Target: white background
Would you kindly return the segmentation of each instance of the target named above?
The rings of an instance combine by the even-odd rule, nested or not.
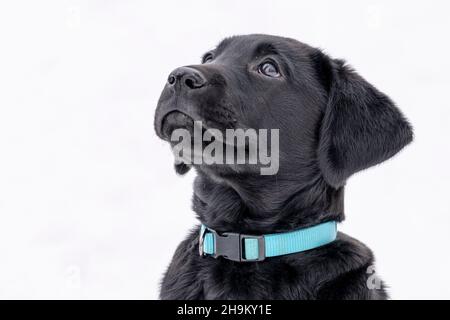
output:
[[[175,176],[170,149],[154,135],[153,117],[157,100],[169,72],[176,67],[199,62],[201,55],[225,36],[250,33],[266,33],[292,37],[323,49],[332,56],[346,59],[367,79],[394,99],[415,126],[415,141],[395,158],[350,179],[346,191],[346,220],[339,228],[362,241],[375,251],[378,271],[389,285],[393,299],[450,298],[450,248],[449,169],[450,107],[448,101],[450,88],[449,1],[234,1],[4,1],[0,9],[0,298],[157,298],[159,281],[177,245],[196,222],[190,207],[193,173],[185,177]]]

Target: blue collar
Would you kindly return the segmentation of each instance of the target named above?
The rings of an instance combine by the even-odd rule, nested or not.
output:
[[[261,261],[268,257],[272,257],[296,253],[313,249],[328,244],[336,239],[337,231],[337,225],[336,221],[330,221],[324,223],[290,232],[261,235],[257,236],[235,233],[224,233],[220,234],[204,225],[201,226],[199,242],[199,251],[201,256],[211,256],[215,258],[221,256],[229,260],[243,262]]]

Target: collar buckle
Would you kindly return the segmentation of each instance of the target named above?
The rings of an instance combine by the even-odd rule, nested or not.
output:
[[[214,242],[214,252],[213,257],[217,258],[221,256],[226,259],[238,262],[250,262],[263,261],[265,258],[265,240],[263,235],[258,236],[227,232],[220,234],[214,230],[205,228],[205,229],[201,231],[199,247],[201,257],[206,255],[203,248],[204,243],[203,239],[206,232],[209,232],[213,234]],[[257,239],[257,258],[246,258],[245,240],[249,240],[252,239]]]

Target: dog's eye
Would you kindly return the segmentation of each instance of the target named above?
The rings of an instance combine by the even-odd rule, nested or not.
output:
[[[263,74],[270,77],[280,77],[281,75],[277,67],[274,63],[270,62],[264,62],[259,66],[258,71]]]
[[[210,53],[208,53],[204,55],[202,59],[202,63],[208,63],[212,61],[213,59],[213,55]]]

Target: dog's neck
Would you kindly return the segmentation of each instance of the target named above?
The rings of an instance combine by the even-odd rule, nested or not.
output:
[[[237,180],[219,181],[199,171],[194,184],[193,209],[202,223],[219,232],[235,232],[253,234],[263,234],[290,231],[332,220],[340,221],[344,220],[343,201],[343,187],[337,190],[330,187],[319,177],[313,180],[307,179],[311,183],[305,184],[299,183],[293,179],[282,179],[272,176],[260,177],[241,177]]]

